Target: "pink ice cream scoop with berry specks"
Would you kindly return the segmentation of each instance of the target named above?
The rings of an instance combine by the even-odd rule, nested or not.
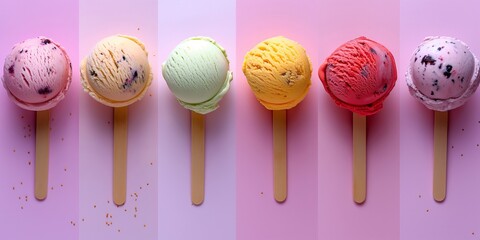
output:
[[[71,83],[72,71],[70,60],[66,52],[61,46],[45,36],[29,39],[15,45],[5,59],[2,82],[9,96],[13,102],[22,108],[29,110],[38,111],[47,110],[58,104],[64,97]]]

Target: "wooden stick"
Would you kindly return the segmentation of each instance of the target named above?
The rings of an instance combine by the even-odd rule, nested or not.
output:
[[[441,202],[445,200],[446,194],[446,182],[447,160],[447,150],[448,128],[448,111],[443,112],[435,111],[434,124],[434,163],[433,186],[433,194],[434,198],[437,202]]]
[[[274,166],[274,196],[276,201],[280,203],[284,202],[287,197],[287,139],[286,116],[286,110],[274,110],[273,113],[273,134]]]
[[[364,202],[366,198],[366,117],[355,113],[353,113],[353,189],[354,201],[359,204]]]
[[[118,108],[114,108],[114,148],[113,171],[113,199],[115,204],[119,206],[123,205],[126,200],[126,185],[127,163],[127,141],[128,119],[128,107],[120,107]]]
[[[200,205],[204,202],[205,180],[205,122],[204,115],[191,111],[191,200],[194,205]]]
[[[36,148],[35,171],[35,198],[39,200],[43,200],[46,198],[48,191],[48,180],[49,146],[50,117],[50,113],[49,109],[44,111],[38,111],[36,114]]]

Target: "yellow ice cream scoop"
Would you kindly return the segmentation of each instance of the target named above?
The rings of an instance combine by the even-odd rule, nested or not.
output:
[[[257,45],[247,53],[244,60],[242,69],[253,92],[260,103],[270,110],[281,110],[293,108],[304,99],[311,84],[311,74],[312,72],[311,63],[304,48],[296,42],[280,36],[265,40]]]
[[[272,111],[273,154],[274,178],[274,197],[277,202],[281,203],[285,201],[287,197],[287,156],[286,152],[287,144],[287,109],[293,108],[304,99],[311,84],[311,76],[312,72],[311,63],[304,48],[299,44],[289,39],[282,37],[275,37],[266,40],[258,44],[246,54],[242,69],[251,88],[257,99],[263,106]]]

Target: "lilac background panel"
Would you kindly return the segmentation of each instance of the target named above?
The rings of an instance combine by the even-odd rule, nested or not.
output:
[[[319,26],[320,19],[317,11],[322,7],[318,1],[302,1],[247,0],[237,2],[237,57],[236,72],[237,80],[234,84],[237,91],[237,125],[236,129],[237,149],[237,240],[286,239],[318,239],[317,208],[317,161],[318,97],[320,85],[315,69],[319,64],[319,45],[321,30]],[[242,64],[246,53],[262,40],[281,35],[291,39],[302,45],[306,50],[313,66],[312,84],[306,98],[294,108],[287,111],[287,161],[288,195],[286,201],[280,205],[274,200],[273,189],[273,159],[272,112],[264,108],[255,98],[242,71]]]
[[[235,100],[237,89],[233,86],[221,101],[218,109],[205,116],[206,129],[205,134],[205,200],[201,206],[191,205],[190,184],[190,112],[179,104],[160,75],[159,80],[159,107],[158,114],[159,162],[158,166],[159,178],[158,202],[159,206],[159,238],[175,240],[192,239],[207,239],[214,240],[235,239],[236,206],[235,177],[235,151],[236,147],[235,136],[236,119]],[[160,1],[158,7],[159,15],[158,22],[159,59],[159,65],[166,60],[169,54],[177,44],[187,38],[195,36],[204,36],[211,37],[226,49],[230,63],[230,69],[234,70],[236,65],[235,50],[235,0],[220,1],[208,0],[180,0],[178,1]],[[234,71],[233,82],[239,81],[239,74]]]
[[[0,230],[2,239],[78,239],[79,222],[78,141],[78,95],[79,91],[78,56],[78,1],[63,1],[59,0],[31,1],[20,0],[18,1],[2,1],[2,8],[3,12],[0,17],[0,56],[3,76],[3,65],[5,57],[10,51],[13,45],[26,39],[41,36],[48,36],[64,47],[72,61],[73,69],[72,84],[65,99],[51,110],[50,127],[49,190],[47,198],[43,201],[37,201],[34,196],[35,132],[35,112],[24,110],[18,107],[9,99],[5,90],[1,86],[0,95],[0,151]]]
[[[157,138],[156,131],[158,123],[157,109],[158,105],[157,86],[158,81],[157,40],[157,1],[153,0],[133,1],[125,1],[105,0],[101,1],[87,0],[80,0],[80,59],[84,58],[102,38],[116,34],[123,34],[135,36],[143,42],[149,54],[149,60],[154,76],[153,82],[143,99],[128,106],[127,188],[127,198],[124,206],[118,207],[112,202],[113,120],[113,109],[100,104],[83,91],[80,94],[80,226],[80,239],[158,239],[157,224]]]
[[[446,199],[442,204],[434,201],[432,192],[433,178],[433,133],[434,113],[409,95],[404,76],[411,56],[416,48],[426,36],[449,36],[458,38],[468,44],[474,55],[480,57],[480,33],[478,26],[478,11],[480,3],[474,0],[462,1],[455,5],[445,1],[422,0],[424,1],[402,0],[400,7],[401,20],[400,24],[401,48],[399,71],[400,75],[399,82],[401,102],[400,107],[400,131],[401,167],[400,171],[401,187],[400,191],[401,195],[400,215],[401,239],[407,240],[434,239],[440,240],[455,239],[478,239],[480,232],[480,173],[480,163],[479,159],[480,149],[480,97],[477,92],[466,104],[449,112],[447,180],[447,194]]]
[[[368,240],[373,239],[399,239],[399,98],[400,86],[399,82],[384,103],[384,108],[376,114],[367,117],[367,194],[365,203],[361,206],[353,202],[352,187],[352,113],[335,105],[323,88],[319,95],[318,146],[319,157],[318,172],[319,187],[318,198],[319,237],[323,239],[339,240],[350,239]],[[365,36],[380,43],[389,49],[396,58],[399,54],[399,1],[390,1],[374,0],[370,1],[336,0],[324,0],[321,5],[323,9],[317,29],[321,29],[322,33],[321,39],[316,45],[320,52],[322,62],[338,47],[345,42],[360,36]],[[400,82],[403,74],[398,73]]]

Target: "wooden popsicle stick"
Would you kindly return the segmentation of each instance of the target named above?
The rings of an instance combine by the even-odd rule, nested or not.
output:
[[[446,196],[446,182],[447,160],[447,150],[448,128],[448,111],[443,112],[435,111],[434,122],[434,163],[433,186],[433,194],[435,201],[440,202],[444,201]]]
[[[353,189],[354,201],[359,204],[363,203],[366,198],[366,153],[366,117],[353,112]]]
[[[280,203],[284,202],[287,197],[287,143],[286,110],[273,110],[273,134],[274,166],[274,196],[276,201]]]
[[[48,191],[48,180],[49,146],[50,117],[50,110],[45,110],[36,112],[36,148],[35,171],[35,184],[35,198],[38,200],[43,200],[46,198]]]
[[[113,134],[114,139],[113,174],[113,200],[116,205],[120,206],[124,204],[126,200],[126,185],[127,163],[127,142],[128,120],[128,107],[119,107],[114,109],[114,125]]]
[[[204,115],[191,111],[191,200],[194,205],[200,205],[204,202],[205,180],[205,122]]]

